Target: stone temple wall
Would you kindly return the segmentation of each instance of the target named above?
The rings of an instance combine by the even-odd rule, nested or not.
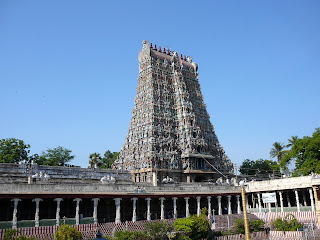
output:
[[[222,172],[233,172],[233,166],[219,142],[216,135],[204,102],[199,82],[198,65],[189,57],[179,57],[177,53],[172,51],[150,46],[148,41],[143,41],[143,47],[139,54],[139,73],[137,91],[128,132],[118,160],[114,163],[114,168],[131,170],[147,168],[160,169],[192,169],[211,170],[213,166]]]
[[[37,182],[58,183],[99,183],[102,178],[108,176],[112,177],[118,182],[127,183],[131,183],[131,175],[130,171],[120,171],[108,169],[102,169],[73,167],[57,166],[51,166],[32,164],[26,164],[22,162],[18,164],[0,163],[0,183],[27,183],[29,177]]]

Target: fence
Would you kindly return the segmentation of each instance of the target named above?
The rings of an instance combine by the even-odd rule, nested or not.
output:
[[[18,221],[17,226],[18,228],[35,227],[35,220],[20,220],[22,221]],[[56,225],[56,219],[42,219],[39,221],[39,225],[42,226],[52,226]],[[60,225],[63,224],[74,225],[77,223],[76,222],[75,218],[63,218],[65,219],[60,219]],[[5,229],[12,228],[12,221],[4,221],[0,222],[0,229]],[[92,217],[88,217],[84,218],[80,218],[80,224],[92,224],[94,221]]]
[[[297,212],[297,207],[283,207],[283,211],[286,212]],[[312,207],[310,206],[300,206],[300,210],[301,212],[308,211],[312,211]],[[251,208],[247,209],[248,212],[253,213],[258,213],[259,211],[259,209],[257,208]],[[271,212],[280,212],[281,210],[281,208],[279,207],[271,207]],[[262,211],[269,212],[269,208],[262,208]]]
[[[273,220],[279,217],[283,218],[287,216],[288,214],[292,214],[298,221],[308,225],[309,225],[315,224],[319,229],[318,222],[316,212],[270,212],[266,213],[251,213],[263,220],[267,223],[269,223]]]
[[[98,224],[82,224],[74,226],[83,234],[83,239],[95,239],[98,228],[102,234],[109,236],[113,236],[115,232],[123,230],[134,231],[142,231],[146,230],[145,224],[149,221],[144,220],[142,221],[132,222],[114,223],[114,222]],[[42,226],[38,227],[19,228],[20,233],[27,237],[32,236],[45,240],[49,240],[53,239],[53,236],[59,227],[57,226]],[[2,239],[4,234],[7,229],[0,229],[0,239]],[[175,219],[168,219],[167,222],[173,224]],[[153,220],[150,222],[155,222],[160,220]]]
[[[315,212],[293,212],[292,214],[296,217],[298,221],[305,223],[310,228],[303,232],[289,232],[271,231],[268,236],[265,232],[251,233],[252,239],[258,239],[289,240],[293,239],[297,240],[302,239],[320,239],[320,230],[312,230],[315,225],[318,229],[317,221],[317,217]],[[99,228],[102,234],[108,236],[113,236],[115,232],[123,230],[134,231],[142,231],[146,230],[146,226],[147,220],[142,221],[117,223],[112,222],[99,224],[86,224],[74,225],[83,235],[83,239],[94,239],[96,234]],[[37,238],[45,240],[49,240],[53,239],[53,234],[57,231],[59,227],[55,226],[42,226],[38,227],[29,227],[19,228],[20,233],[28,237],[33,236]],[[269,222],[278,217],[285,217],[288,213],[277,213],[271,212],[269,213],[263,213],[264,215],[260,213],[255,213],[256,216],[263,219],[267,222]],[[227,239],[232,240],[245,239],[245,235],[230,235],[228,236],[218,237],[217,239],[221,240],[225,240]],[[7,229],[0,229],[0,239],[2,239],[4,234]],[[168,219],[167,221],[172,224],[176,219]],[[150,222],[155,222],[160,220],[153,220]]]
[[[300,232],[296,231],[289,231],[285,232],[281,231],[270,231],[268,235],[266,232],[262,232],[250,233],[250,239],[253,240],[303,240],[307,239],[311,240],[315,240],[320,238],[320,230],[309,230],[307,231]],[[244,234],[240,234],[238,235],[231,235],[218,237],[215,239],[220,240],[242,240],[246,239]]]

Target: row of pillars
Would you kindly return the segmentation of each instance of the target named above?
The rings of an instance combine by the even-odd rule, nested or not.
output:
[[[315,206],[313,194],[313,189],[309,188],[311,189],[308,189],[310,198],[311,206],[311,210],[314,211],[315,211]],[[294,190],[296,203],[297,211],[298,212],[300,212],[300,203],[299,194],[299,190]],[[275,193],[277,193],[279,194],[280,204],[280,211],[283,212],[284,212],[284,204],[283,195],[283,191],[279,191]],[[261,197],[261,193],[257,193],[258,200],[258,204],[259,212],[263,211],[262,210]],[[289,192],[286,192],[287,206],[290,207],[291,207]],[[302,196],[303,198],[304,204],[306,207],[306,197],[304,193]],[[271,204],[269,202],[268,206],[270,212],[271,210]],[[253,203],[253,207],[255,207],[254,205]]]
[[[121,220],[120,218],[121,214],[121,205],[120,205],[122,198],[114,198],[115,202],[116,210],[116,215],[115,222],[120,224]],[[165,202],[166,198],[162,197],[160,199],[159,197],[160,203],[160,219],[163,220],[165,219]],[[138,198],[131,198],[131,199],[133,203],[133,208],[132,221],[135,222],[137,217],[137,209],[136,204],[138,200]],[[147,204],[147,220],[150,221],[151,219],[151,198],[145,198],[145,200]],[[173,218],[177,218],[177,197],[173,197],[172,199],[173,203]],[[189,207],[189,201],[190,197],[184,197],[185,202],[186,206],[186,211],[185,216],[188,217],[190,216]],[[218,215],[222,215],[222,206],[221,202],[222,196],[217,196],[218,206]],[[198,196],[196,197],[197,203],[197,213],[198,217],[201,213],[201,211],[200,204],[201,198],[202,197]],[[232,214],[231,201],[231,195],[227,195],[228,205],[228,214]],[[237,213],[239,214],[241,213],[240,196],[241,195],[236,195],[237,201]],[[211,196],[207,196],[209,197],[206,197],[208,202],[208,213],[210,214],[212,210],[211,209]]]
[[[122,198],[114,198],[115,203],[116,211],[115,223],[121,223],[121,202]],[[11,199],[14,204],[12,226],[15,230],[17,227],[17,214],[18,204],[21,199],[17,198]],[[35,217],[35,227],[39,227],[39,205],[42,200],[41,198],[36,198],[32,200],[36,204]],[[98,204],[99,198],[93,198],[92,200],[94,205],[93,210],[93,219],[95,224],[98,223]],[[56,215],[56,225],[59,226],[60,218],[60,205],[63,200],[62,198],[56,198],[53,200],[57,202]],[[76,212],[75,217],[76,225],[78,225],[80,218],[79,214],[81,198],[76,198],[72,200],[76,202]],[[137,203],[138,199],[137,197],[131,198],[133,205],[132,221],[135,222],[137,218]],[[163,220],[165,219],[165,204],[166,198],[163,197],[159,198],[161,207],[160,214],[160,219]],[[147,206],[147,212],[146,217],[149,222],[151,219],[151,198],[145,198]],[[173,217],[177,218],[178,215],[177,210],[177,197],[172,197],[173,205]],[[190,216],[189,207],[189,201],[190,197],[184,197],[186,209],[185,216],[188,217]],[[221,201],[223,196],[217,196],[218,208],[218,215],[222,215],[222,205]],[[196,199],[197,203],[197,213],[198,217],[201,213],[200,205],[201,197],[197,195]],[[231,201],[231,195],[227,195],[228,207],[228,214],[232,214]],[[236,195],[237,201],[237,213],[240,214],[241,212],[240,199],[240,195]],[[211,205],[211,196],[207,196],[208,210],[208,214],[211,214],[212,210]]]

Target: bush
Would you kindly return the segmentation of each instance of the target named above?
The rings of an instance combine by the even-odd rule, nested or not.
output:
[[[221,230],[223,231],[215,231],[214,234],[215,237],[225,236],[229,235],[233,235],[233,233],[229,231],[225,231]]]
[[[146,223],[146,228],[148,231],[150,238],[150,239],[157,240],[167,239],[169,233],[174,229],[173,226],[166,221],[157,221],[155,222],[150,222]]]
[[[304,224],[303,223],[299,223],[296,218],[292,214],[288,214],[284,219],[280,218],[280,217],[271,222],[271,227],[272,229],[278,231],[297,231],[298,228],[303,228],[304,226]]]
[[[256,232],[264,230],[263,229],[263,225],[266,223],[262,220],[260,219],[258,220],[251,220],[249,221],[249,225],[250,231]],[[245,232],[244,219],[236,219],[234,222],[234,229],[233,229],[235,234],[244,234]]]
[[[133,232],[127,231],[119,231],[114,234],[116,240],[149,240],[148,234],[146,232],[138,231]]]
[[[249,227],[251,231],[252,229],[254,233],[255,232],[263,231],[263,227],[265,223],[263,220],[259,219],[257,220],[253,220],[249,221]]]
[[[202,214],[198,217],[195,215],[189,216],[191,217],[181,219],[177,219],[174,223],[176,230],[181,233],[179,233],[178,239],[187,239],[196,240],[204,238],[208,238],[210,235],[211,231],[209,223],[206,217],[206,215]]]
[[[236,219],[234,222],[234,233],[237,234],[243,234],[245,233],[244,220],[245,219],[243,219],[239,218],[241,219]]]
[[[17,240],[35,240],[35,238],[33,237],[27,237],[22,234],[23,235],[19,235],[19,231],[14,229],[8,229],[5,233],[3,237],[3,240],[14,240],[12,239]]]
[[[77,240],[82,239],[82,235],[75,227],[71,227],[68,225],[61,225],[55,235],[55,239],[58,240]]]

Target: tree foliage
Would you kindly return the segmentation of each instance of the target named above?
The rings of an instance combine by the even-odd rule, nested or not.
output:
[[[146,223],[146,228],[148,231],[151,240],[163,240],[167,239],[167,235],[174,229],[173,226],[166,221],[159,221],[155,222],[150,222]]]
[[[259,219],[257,220],[249,220],[249,227],[251,231],[255,232],[262,231],[263,229],[263,225],[266,223],[263,220]],[[233,232],[235,234],[244,234],[245,232],[244,219],[240,218],[241,219],[237,219],[234,221],[234,225]]]
[[[294,176],[299,176],[303,175],[304,176],[308,175],[313,172],[320,174],[320,128],[316,128],[314,133],[310,136],[306,136],[299,138],[292,137],[291,142],[289,138],[289,144],[291,148],[284,153],[282,161],[280,163],[282,169],[286,169],[289,163],[293,161],[295,162]]]
[[[48,148],[46,151],[42,152],[42,155],[35,161],[40,165],[60,166],[65,166],[65,164],[73,159],[74,159],[75,156],[70,154],[72,151],[63,147],[59,146],[57,147],[52,149]]]
[[[148,240],[150,239],[147,233],[148,232],[138,231],[133,231],[135,232],[129,231],[119,231],[114,234],[115,238],[115,240]]]
[[[273,221],[272,221],[271,225],[273,230],[280,231],[297,231],[298,228],[303,228],[304,226],[304,224],[303,223],[299,223],[296,218],[292,214],[288,214],[285,218],[282,219],[281,217],[278,218]]]
[[[92,168],[96,166],[100,167],[102,163],[101,159],[102,160],[100,153],[92,153],[94,154],[90,154],[89,157],[90,161],[89,159],[89,164]]]
[[[121,152],[112,152],[108,150],[104,153],[104,157],[102,158],[102,162],[103,162],[101,166],[102,169],[108,169],[112,167],[112,165],[117,158],[119,157],[120,153]]]
[[[18,163],[19,161],[26,160],[27,162],[30,149],[29,151],[30,146],[29,144],[25,144],[23,140],[21,140],[13,138],[9,138],[5,139],[1,139],[0,142],[0,163]]]
[[[35,240],[35,237],[31,236],[32,237],[27,237],[19,232],[19,230],[13,229],[7,229],[5,233],[4,234],[2,239],[5,240]]]
[[[273,145],[273,147],[270,152],[270,157],[272,158],[277,157],[277,163],[279,164],[281,161],[284,154],[285,145],[284,144],[279,142],[275,142]]]
[[[211,230],[210,227],[209,223],[205,214],[201,214],[199,217],[195,215],[193,215],[187,218],[184,218],[178,219],[174,222],[174,226],[177,231],[182,232],[186,235],[183,239],[188,239],[195,240],[199,239],[208,238],[210,235]]]
[[[61,225],[55,235],[55,239],[58,240],[78,240],[82,239],[82,235],[77,229],[77,228],[69,226],[70,225]]]
[[[101,157],[100,153],[96,153],[90,154],[89,159],[89,165],[94,168],[95,164],[100,168],[103,169],[110,169],[115,160],[119,157],[120,152],[112,152],[109,150],[107,150],[104,154],[104,155],[105,156]]]
[[[277,165],[277,162],[269,160],[259,159],[255,161],[247,159],[245,159],[241,166],[239,170],[241,174],[248,175],[268,174],[272,174],[274,172],[278,172],[280,171],[280,167],[278,163]]]

